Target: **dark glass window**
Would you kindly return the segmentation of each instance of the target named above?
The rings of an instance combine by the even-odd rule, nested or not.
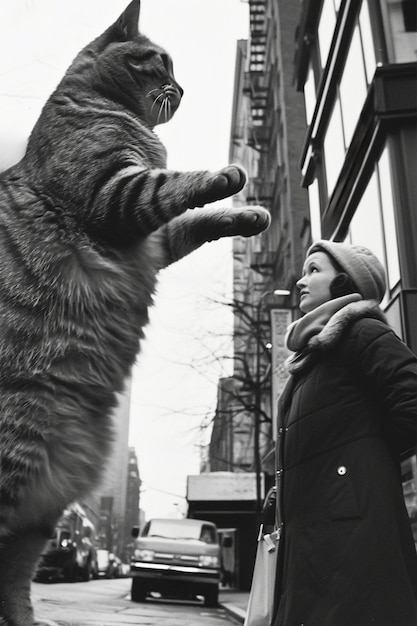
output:
[[[416,0],[403,0],[401,3],[404,22],[405,32],[413,32],[417,31],[417,4]]]

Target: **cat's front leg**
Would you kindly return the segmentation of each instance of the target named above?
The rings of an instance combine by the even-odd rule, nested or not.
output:
[[[162,262],[164,267],[173,263],[195,250],[205,243],[225,237],[238,235],[246,237],[253,236],[267,229],[270,223],[270,214],[264,207],[252,205],[235,208],[222,208],[206,207],[200,211],[194,211],[190,210],[168,223],[150,237],[163,252]]]
[[[141,166],[129,165],[111,174],[109,178],[91,198],[92,207],[88,219],[92,227],[100,231],[100,235],[104,235],[122,243],[129,239],[141,238],[147,236],[188,209],[202,206],[233,195],[242,189],[246,181],[246,172],[239,166],[231,165],[213,173],[206,171],[180,172],[160,169],[145,169]]]

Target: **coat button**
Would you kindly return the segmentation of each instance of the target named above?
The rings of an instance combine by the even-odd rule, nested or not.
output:
[[[337,470],[337,473],[341,476],[345,475],[347,472],[347,467],[343,465],[341,466],[339,466]]]

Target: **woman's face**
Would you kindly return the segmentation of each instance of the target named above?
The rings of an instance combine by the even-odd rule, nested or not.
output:
[[[303,274],[296,284],[300,291],[300,303],[299,308],[303,313],[307,313],[324,303],[332,299],[330,291],[330,284],[338,273],[327,254],[321,251],[317,251],[308,256],[305,261],[303,268]]]

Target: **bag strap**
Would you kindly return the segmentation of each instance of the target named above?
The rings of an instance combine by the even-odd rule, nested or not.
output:
[[[258,537],[258,542],[264,541],[268,552],[274,551],[277,547],[278,542],[280,535],[280,529],[277,529],[272,532],[264,532],[265,528],[263,523],[260,526]]]

